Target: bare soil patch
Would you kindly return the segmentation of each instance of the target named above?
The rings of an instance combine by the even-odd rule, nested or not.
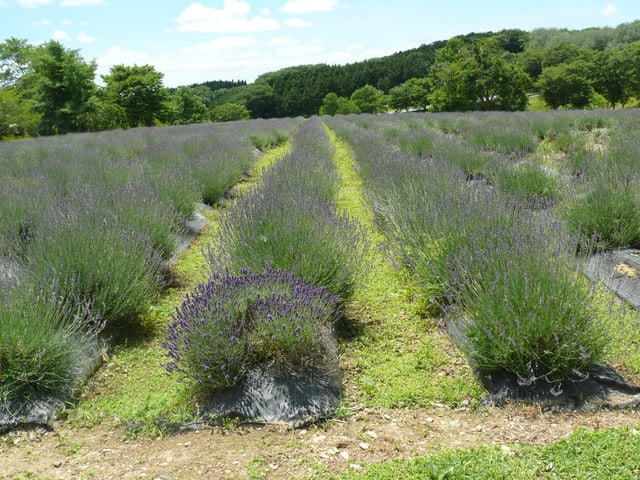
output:
[[[304,429],[294,429],[278,425],[239,425],[205,428],[199,431],[157,438],[127,438],[121,429],[113,429],[103,425],[90,428],[71,428],[63,422],[54,422],[53,431],[15,431],[0,437],[0,478],[109,479],[196,479],[209,478],[224,479],[255,478],[278,479],[324,477],[350,469],[359,469],[368,463],[410,458],[451,448],[485,445],[544,444],[562,439],[578,427],[597,429],[640,425],[640,410],[630,410],[560,413],[544,413],[537,407],[513,404],[501,408],[491,408],[473,412],[467,406],[453,409],[437,405],[427,409],[372,409],[354,404],[349,415]]]

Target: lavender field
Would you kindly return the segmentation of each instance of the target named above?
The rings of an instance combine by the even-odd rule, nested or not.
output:
[[[424,409],[437,404],[453,409],[477,407],[492,389],[490,379],[507,374],[529,402],[568,402],[580,408],[572,389],[611,365],[629,385],[640,381],[640,316],[609,290],[585,275],[585,262],[597,255],[640,247],[639,114],[637,110],[597,110],[513,113],[349,115],[138,129],[0,143],[0,402],[21,402],[51,396],[72,399],[91,373],[85,366],[108,357],[113,348],[119,357],[136,359],[136,339],[143,339],[147,367],[168,379],[161,389],[141,383],[149,411],[174,388],[182,400],[171,400],[145,421],[118,412],[122,423],[158,424],[158,420],[243,383],[256,365],[268,372],[321,372],[331,377],[339,402],[316,417],[333,417],[352,408]],[[208,278],[172,305],[160,326],[144,323],[147,314],[176,283],[179,245],[188,244],[190,222],[205,205],[216,210],[206,218],[211,228],[194,241]],[[620,262],[618,274],[637,282],[635,265]],[[96,373],[99,382],[110,382],[114,361]],[[279,145],[287,148],[267,165],[259,160]],[[81,399],[78,414],[89,417]],[[117,414],[93,414],[98,420]],[[125,369],[136,371],[135,359]]]

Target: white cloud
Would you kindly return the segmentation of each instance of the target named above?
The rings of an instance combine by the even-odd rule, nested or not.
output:
[[[302,19],[296,18],[292,18],[287,20],[286,21],[285,19],[284,24],[289,27],[302,28],[310,27],[313,25],[312,24]]]
[[[35,26],[44,26],[51,25],[52,23],[51,21],[47,19],[42,19],[44,20],[37,21],[32,24]]]
[[[29,8],[35,8],[42,5],[46,5],[50,3],[51,3],[52,0],[17,0],[18,5],[22,7]]]
[[[137,65],[154,65],[159,71],[163,71],[155,61],[153,57],[146,53],[130,49],[125,49],[118,47],[111,47],[105,54],[96,59],[96,62],[98,66],[96,70],[96,82],[99,84],[103,84],[100,76],[109,74],[112,66],[117,65],[126,65],[130,66]]]
[[[60,0],[60,7],[73,7],[94,6],[99,6],[104,5],[104,0]]]
[[[78,41],[82,43],[91,43],[95,41],[95,38],[92,37],[85,32],[80,32],[80,33],[77,38]]]
[[[63,25],[70,26],[68,25],[73,25],[74,22],[71,20],[66,19],[62,21]]]
[[[214,33],[245,33],[272,30],[279,28],[278,22],[268,16],[256,16],[250,17],[251,6],[243,0],[224,0],[222,9],[218,9],[207,7],[197,2],[190,5],[180,14],[177,20],[179,31],[192,31]]]
[[[51,36],[51,39],[55,40],[60,41],[68,40],[70,38],[67,32],[66,32],[62,30],[55,30]]]
[[[607,4],[602,10],[601,12],[603,16],[608,17],[612,17],[616,15],[618,11],[616,6],[612,4]]]
[[[330,12],[337,8],[339,4],[338,0],[288,0],[282,8],[282,11],[289,14],[306,14],[316,12]]]

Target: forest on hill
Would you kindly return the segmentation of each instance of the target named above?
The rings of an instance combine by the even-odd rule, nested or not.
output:
[[[254,82],[218,80],[170,89],[163,85],[163,73],[150,65],[115,65],[102,79],[103,86],[96,84],[96,63],[83,60],[79,50],[69,50],[55,40],[35,47],[23,39],[9,38],[0,44],[0,139],[83,131],[94,131],[142,126],[184,124],[257,118],[309,116],[316,114],[365,113],[410,110],[451,111],[494,110],[512,111],[530,109],[532,92],[538,94],[537,108],[589,108],[634,106],[640,96],[640,24],[640,20],[612,27],[579,29],[537,29],[529,32],[517,29],[462,35],[386,56],[344,65],[300,65],[262,74]]]

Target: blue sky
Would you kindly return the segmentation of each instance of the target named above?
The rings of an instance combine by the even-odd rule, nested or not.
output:
[[[85,60],[98,62],[97,81],[115,64],[149,64],[164,73],[164,85],[171,87],[217,79],[253,81],[260,74],[289,66],[317,63],[342,64],[390,54],[461,34],[517,28],[529,31],[539,27],[579,29],[590,27],[612,26],[640,19],[640,0],[505,0],[483,1],[445,0],[205,0],[193,1],[171,0],[0,0],[0,42],[10,37],[24,38],[35,44],[55,39],[69,49],[78,49]]]

